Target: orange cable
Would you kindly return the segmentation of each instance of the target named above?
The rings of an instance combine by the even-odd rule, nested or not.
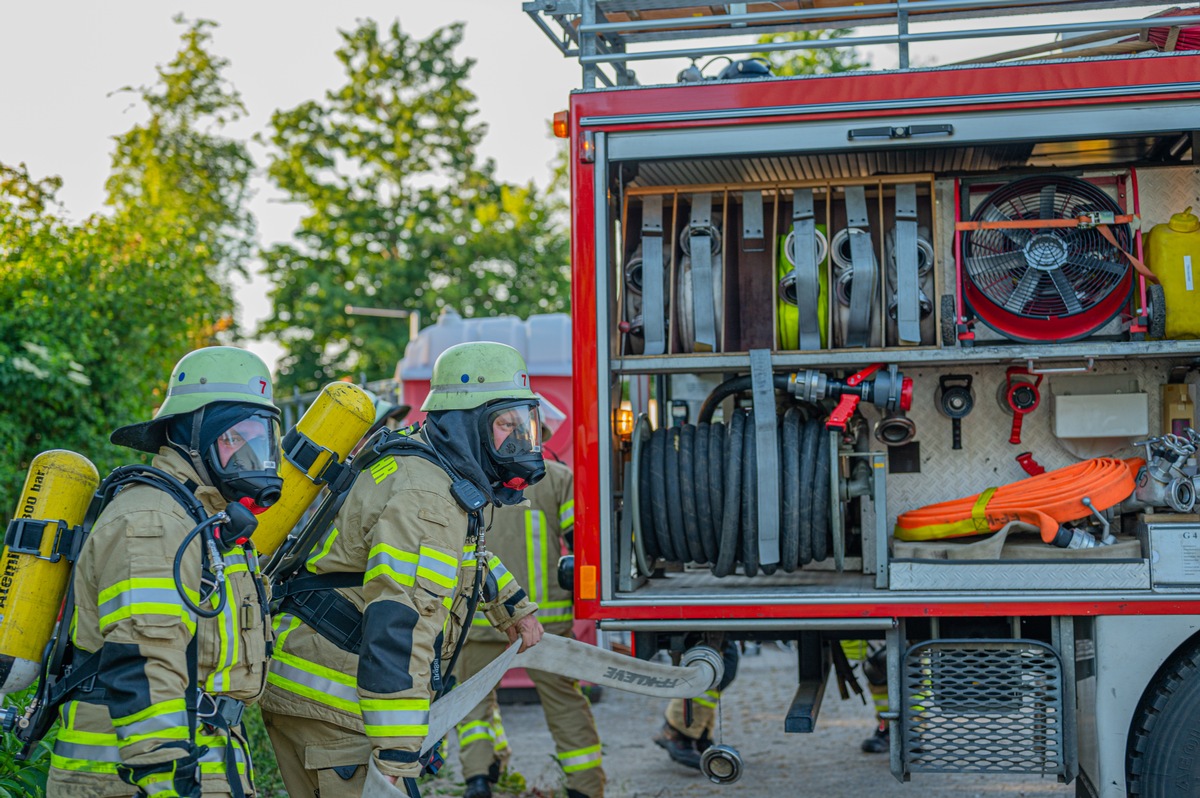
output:
[[[1110,458],[1095,458],[996,488],[965,498],[930,505],[900,514],[894,532],[895,538],[901,540],[927,540],[985,534],[997,531],[1009,522],[1020,521],[1037,526],[1045,543],[1052,543],[1061,524],[1091,516],[1091,511],[1080,501],[1087,496],[1096,509],[1101,511],[1117,505],[1134,492],[1136,471],[1145,463],[1139,458],[1121,460]]]

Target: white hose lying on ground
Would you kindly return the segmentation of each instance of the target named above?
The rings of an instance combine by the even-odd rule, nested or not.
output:
[[[520,642],[513,643],[501,656],[431,706],[429,732],[422,745],[423,754],[453,729],[462,718],[491,692],[510,668],[527,668],[556,674],[606,687],[663,699],[696,697],[717,686],[723,677],[723,659],[717,651],[704,645],[685,651],[681,666],[671,666],[638,659],[559,636],[546,634],[536,646],[518,654]],[[362,798],[394,798],[407,795],[403,788],[391,785],[371,761]]]

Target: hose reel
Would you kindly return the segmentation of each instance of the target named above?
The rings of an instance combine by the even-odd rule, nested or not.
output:
[[[835,430],[840,428],[817,401],[801,401],[777,416],[773,402],[768,410],[777,425],[780,470],[768,477],[776,480],[779,516],[779,563],[763,564],[759,549],[759,478],[755,409],[736,408],[724,423],[711,421],[717,406],[729,396],[750,389],[750,376],[728,379],[705,400],[696,423],[651,430],[648,417],[639,418],[633,434],[631,503],[629,507],[640,571],[649,574],[655,559],[709,566],[716,577],[728,576],[740,568],[744,576],[769,575],[780,569],[787,573],[835,555],[835,566],[842,567],[842,542],[832,524]],[[911,382],[894,368],[882,372],[877,365],[843,381],[817,372],[771,375],[775,388],[809,400],[839,399],[839,408],[849,417],[860,400],[900,413],[911,404]],[[847,397],[854,398],[847,412],[843,406]],[[911,421],[899,417],[910,430]]]

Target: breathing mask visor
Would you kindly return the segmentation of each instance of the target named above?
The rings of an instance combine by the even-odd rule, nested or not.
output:
[[[281,494],[282,480],[278,473],[280,437],[278,419],[269,411],[252,411],[249,415],[233,424],[219,434],[204,454],[205,463],[222,494],[233,502],[248,498],[260,508],[266,508],[278,501]]]
[[[481,418],[481,436],[485,450],[504,486],[517,490],[522,490],[540,480],[545,474],[542,446],[543,420],[537,403],[526,400],[499,401],[485,407]]]

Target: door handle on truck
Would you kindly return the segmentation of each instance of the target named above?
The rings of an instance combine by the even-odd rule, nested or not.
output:
[[[953,124],[925,125],[893,126],[886,126],[852,129],[848,131],[847,136],[849,140],[872,138],[907,139],[915,136],[938,135],[953,135]]]

